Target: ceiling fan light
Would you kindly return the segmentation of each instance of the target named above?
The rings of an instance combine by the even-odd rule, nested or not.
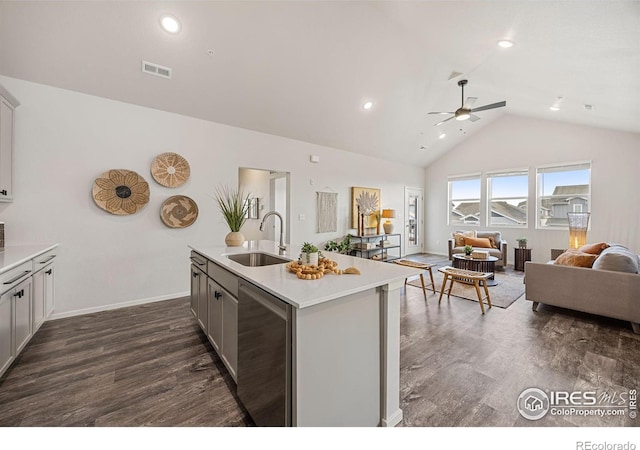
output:
[[[560,108],[561,107],[553,105],[555,106],[550,106],[549,108],[550,110],[555,112],[560,110]]]
[[[514,42],[509,40],[499,40],[497,43],[498,46],[502,48],[510,48],[514,46]]]
[[[458,114],[456,117],[456,120],[461,121],[462,121],[466,120],[470,118],[470,114],[465,112],[465,113]]]
[[[445,133],[441,133],[439,136],[439,139],[443,139],[447,136],[446,135]]]

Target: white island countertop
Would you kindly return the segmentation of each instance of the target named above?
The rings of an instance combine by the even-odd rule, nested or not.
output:
[[[414,268],[330,252],[322,252],[324,256],[337,262],[340,269],[355,267],[360,270],[361,275],[342,274],[342,275],[328,274],[317,280],[300,280],[295,274],[288,271],[285,263],[259,267],[248,267],[228,259],[227,255],[240,253],[257,252],[267,253],[291,260],[297,260],[300,253],[300,247],[287,247],[286,255],[278,255],[277,243],[271,241],[248,241],[241,247],[207,246],[189,245],[190,248],[238,276],[247,280],[295,307],[301,309],[333,300],[355,293],[396,282],[403,282],[405,278],[419,275],[422,271]]]
[[[28,245],[16,245],[6,246],[3,251],[0,251],[0,273],[3,273],[41,254],[58,247],[58,244],[32,244]]]

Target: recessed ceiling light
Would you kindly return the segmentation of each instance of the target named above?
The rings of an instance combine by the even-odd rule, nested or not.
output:
[[[439,139],[443,139],[447,136],[446,135],[445,133],[441,133],[439,136]]]
[[[501,40],[497,42],[497,45],[502,48],[510,48],[514,46],[515,45],[513,41],[507,40]]]
[[[178,19],[171,15],[163,15],[160,19],[160,23],[163,29],[169,33],[173,34],[177,34],[181,29],[181,25]]]
[[[550,110],[556,112],[554,111],[558,111],[560,110],[559,106],[550,106],[549,108]]]
[[[559,96],[556,100],[553,105],[549,107],[550,110],[555,112],[560,110],[560,105],[563,100],[563,97]]]
[[[362,107],[364,108],[362,109],[368,110],[372,109],[373,106],[373,102],[372,101],[368,101],[364,103]]]

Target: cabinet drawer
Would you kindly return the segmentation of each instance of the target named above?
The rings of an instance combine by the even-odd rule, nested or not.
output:
[[[214,280],[235,297],[238,298],[238,277],[230,272],[211,261],[207,260],[207,272],[208,276]]]
[[[205,257],[194,251],[191,251],[190,257],[192,264],[193,264],[201,270],[206,272],[207,260]]]
[[[33,264],[31,260],[29,260],[10,270],[0,275],[0,293],[3,293],[10,289],[16,285],[27,276],[31,274],[33,269]]]
[[[58,248],[53,249],[48,251],[40,255],[36,256],[33,260],[33,271],[36,272],[45,267],[49,263],[53,262],[57,256]]]

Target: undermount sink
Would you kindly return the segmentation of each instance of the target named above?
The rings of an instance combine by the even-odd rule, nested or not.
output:
[[[252,267],[258,267],[285,263],[290,262],[290,260],[266,253],[258,252],[252,252],[250,253],[244,253],[229,255],[227,255],[227,258],[242,265]]]

